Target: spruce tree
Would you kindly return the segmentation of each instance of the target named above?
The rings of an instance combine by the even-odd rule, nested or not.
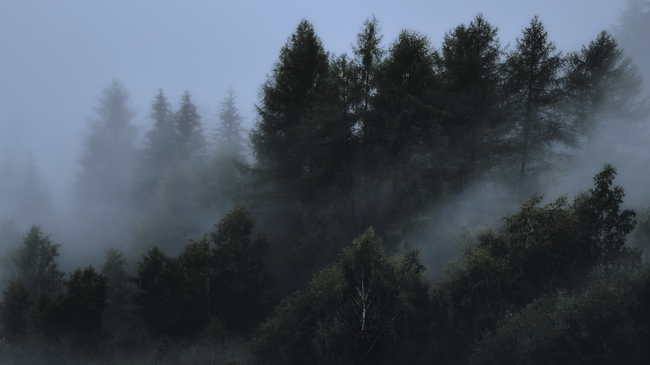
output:
[[[235,102],[236,94],[231,86],[228,91],[228,95],[221,103],[218,113],[219,121],[216,130],[216,136],[217,150],[226,154],[239,157],[243,156],[246,149],[246,141],[243,135],[245,131],[241,125],[244,118],[240,115]]]
[[[180,107],[176,115],[177,143],[181,159],[185,160],[202,155],[207,147],[205,139],[202,131],[201,118],[197,112],[196,107],[191,100],[191,94],[187,90],[182,97]]]

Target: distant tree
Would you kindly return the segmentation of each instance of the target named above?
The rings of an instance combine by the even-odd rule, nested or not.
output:
[[[141,181],[140,182],[141,186],[139,191],[145,195],[150,195],[155,191],[158,186],[157,182],[160,180],[166,170],[178,154],[178,134],[175,122],[175,117],[171,109],[170,104],[160,88],[151,105],[151,112],[149,117],[154,120],[154,125],[152,129],[145,134],[144,148],[141,152],[140,167],[139,172]]]
[[[561,142],[570,143],[574,136],[568,128],[566,122],[558,111],[559,101],[561,100],[560,73],[564,62],[561,53],[556,53],[555,43],[549,41],[545,29],[536,15],[524,30],[522,38],[517,39],[515,49],[507,55],[505,66],[508,115],[513,124],[512,141],[514,150],[512,163],[519,167],[520,190],[523,194],[523,184],[526,177],[544,167],[544,160],[554,143]]]
[[[129,96],[120,82],[115,80],[103,90],[102,95],[99,99],[99,106],[95,108],[97,116],[92,120],[89,130],[84,139],[84,149],[80,160],[82,169],[77,184],[77,197],[80,202],[91,205],[108,201],[123,201],[129,196],[130,180],[135,153],[136,128],[131,123],[134,113],[129,106]]]
[[[62,287],[62,278],[65,274],[58,269],[58,265],[55,260],[59,255],[58,250],[61,244],[52,244],[49,236],[43,236],[41,229],[37,226],[32,226],[25,236],[12,261],[16,268],[16,279],[24,285],[31,298],[35,299],[46,293],[52,296],[58,294]]]
[[[83,246],[81,242],[112,244],[122,241],[131,230],[132,218],[132,200],[134,189],[133,175],[136,159],[136,148],[137,128],[131,123],[134,113],[130,107],[128,94],[120,82],[115,80],[104,89],[95,108],[96,116],[89,121],[88,130],[83,139],[83,147],[80,162],[81,168],[78,174],[74,194],[73,217],[70,221],[75,222],[75,229],[69,228],[75,235],[74,240],[79,242],[79,249],[88,250],[89,246]]]
[[[176,114],[176,126],[178,138],[178,146],[180,153],[181,159],[188,159],[203,154],[206,148],[206,142],[202,131],[201,118],[196,110],[196,106],[192,103],[190,91],[186,91],[182,97],[180,107]]]
[[[582,50],[568,55],[566,86],[570,99],[569,106],[575,120],[576,126],[581,133],[587,135],[593,134],[602,123],[617,121],[635,121],[646,117],[650,111],[650,103],[646,100],[640,100],[643,86],[643,81],[636,67],[630,58],[625,56],[617,41],[608,33],[603,31],[587,47],[583,46]]]
[[[0,305],[0,322],[3,337],[9,341],[17,340],[23,337],[26,333],[28,321],[29,305],[29,296],[23,284],[17,281],[11,281],[3,294],[3,299]]]
[[[288,297],[276,309],[275,314],[260,327],[251,343],[252,350],[258,362],[268,364],[311,364],[334,363],[377,364],[401,362],[408,363],[428,363],[427,349],[430,345],[428,334],[427,319],[429,305],[428,286],[423,276],[425,269],[419,261],[417,251],[410,251],[401,259],[386,258],[379,238],[369,229],[353,242],[352,246],[345,249],[340,262],[322,270],[312,278],[307,288]]]
[[[647,44],[647,40],[650,35],[650,1],[646,0],[627,0],[627,6],[621,13],[618,24],[616,28],[614,34],[627,55],[631,56],[635,63],[640,69],[641,73],[646,81],[650,80],[650,50]],[[648,91],[646,88],[646,96]]]
[[[239,156],[243,156],[246,149],[246,141],[243,135],[245,131],[241,125],[244,118],[240,115],[235,102],[235,92],[231,86],[228,91],[228,96],[221,103],[220,108],[217,114],[219,118],[219,122],[216,129],[216,134],[217,150],[230,155]]]

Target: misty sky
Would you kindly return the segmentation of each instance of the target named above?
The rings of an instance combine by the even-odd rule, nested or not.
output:
[[[415,30],[429,36],[434,46],[439,47],[445,32],[462,23],[468,23],[481,11],[489,22],[498,27],[502,45],[512,44],[535,14],[539,16],[560,51],[576,51],[595,37],[599,31],[613,27],[625,5],[625,0],[545,0],[367,1],[177,1],[50,1],[0,0],[0,160],[8,156],[16,161],[18,169],[30,151],[54,193],[55,203],[61,204],[71,189],[80,151],[80,142],[88,117],[92,117],[101,90],[115,78],[120,79],[130,93],[132,104],[137,113],[134,121],[144,133],[149,127],[149,106],[158,88],[163,88],[175,110],[184,91],[189,89],[200,112],[213,114],[231,85],[238,94],[238,106],[249,127],[254,121],[258,89],[272,69],[280,50],[302,18],[311,21],[326,50],[339,54],[348,51],[365,19],[375,14],[382,28],[385,44],[391,43],[402,29]],[[215,116],[204,115],[204,127],[210,136]]]

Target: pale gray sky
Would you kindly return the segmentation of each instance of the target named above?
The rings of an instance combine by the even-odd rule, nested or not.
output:
[[[66,0],[48,1],[0,0],[0,159],[8,152],[15,158],[24,159],[30,149],[40,169],[53,189],[59,204],[72,185],[86,118],[91,116],[101,90],[114,78],[121,80],[131,95],[132,104],[138,111],[134,122],[143,129],[148,128],[149,105],[158,87],[163,89],[175,108],[184,90],[192,92],[195,104],[213,113],[231,84],[238,94],[238,106],[250,126],[255,116],[253,108],[259,87],[271,70],[280,50],[302,18],[312,22],[326,49],[337,54],[348,52],[364,20],[375,15],[381,24],[386,45],[393,41],[401,29],[416,30],[428,36],[437,48],[446,31],[462,23],[468,23],[481,11],[489,22],[498,27],[502,44],[513,43],[535,14],[539,16],[560,51],[574,51],[614,24],[625,4],[625,0],[527,0],[385,1],[348,0],[324,1],[293,0],[271,1],[76,1]],[[215,119],[204,115],[206,121]]]

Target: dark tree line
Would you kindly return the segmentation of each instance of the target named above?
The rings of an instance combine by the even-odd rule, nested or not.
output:
[[[643,311],[648,302],[648,270],[640,252],[625,241],[637,224],[635,211],[623,209],[623,188],[612,185],[616,172],[609,164],[594,178],[595,186],[570,202],[565,196],[545,205],[535,192],[540,176],[553,169],[559,157],[576,153],[614,125],[626,129],[647,117],[650,107],[642,95],[642,78],[614,37],[605,31],[577,52],[560,53],[536,16],[510,49],[502,46],[495,27],[480,15],[446,33],[440,49],[434,49],[427,35],[404,30],[386,47],[376,18],[365,21],[350,55],[327,53],[310,22],[302,21],[286,43],[261,90],[256,123],[247,143],[232,88],[220,106],[213,139],[205,129],[190,92],[184,92],[175,110],[161,89],[154,97],[149,116],[153,123],[139,149],[126,89],[116,80],[103,91],[86,135],[76,189],[75,220],[88,228],[84,240],[131,247],[142,255],[135,261],[117,249],[109,250],[99,271],[91,266],[65,274],[56,263],[60,248],[35,225],[26,233],[17,249],[2,260],[7,281],[0,309],[0,356],[11,355],[15,362],[83,363],[89,359],[117,360],[117,352],[149,359],[154,363],[214,363],[216,354],[239,339],[248,341],[253,362],[262,364],[407,363],[611,363],[621,358],[630,363],[644,363],[650,319]],[[403,242],[430,222],[429,209],[474,183],[497,179],[524,202],[519,211],[503,218],[501,228],[471,234],[458,259],[447,267],[439,283],[429,283],[419,252]],[[635,242],[648,246],[648,213],[641,216]],[[15,227],[2,223],[2,238],[15,239]],[[233,203],[210,235],[205,229]]]
[[[446,34],[440,50],[434,49],[426,35],[404,30],[387,48],[383,48],[377,19],[368,20],[357,37],[352,57],[327,53],[310,23],[303,20],[282,50],[272,72],[261,91],[257,123],[250,136],[255,161],[249,171],[254,188],[250,203],[258,205],[262,223],[279,244],[271,259],[285,269],[284,284],[332,261],[341,251],[341,243],[350,241],[371,224],[392,245],[426,222],[426,210],[475,181],[488,178],[509,182],[522,199],[539,188],[536,184],[542,174],[553,169],[560,156],[570,155],[586,144],[605,124],[622,123],[621,128],[629,128],[647,116],[650,104],[641,95],[642,80],[637,69],[609,33],[603,32],[581,50],[564,55],[556,50],[540,19],[535,16],[510,51],[501,47],[496,29],[480,14],[468,25],[457,26]]]

